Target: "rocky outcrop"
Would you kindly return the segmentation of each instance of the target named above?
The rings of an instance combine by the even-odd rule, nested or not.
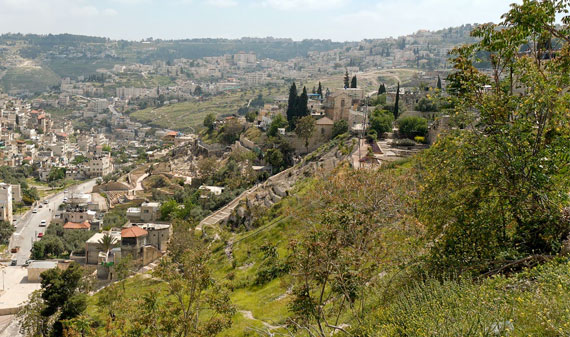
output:
[[[347,159],[348,155],[343,155],[336,146],[320,155],[313,153],[312,158],[307,159],[301,163],[269,178],[263,183],[245,195],[239,205],[235,207],[225,221],[226,224],[233,228],[243,227],[246,229],[251,229],[258,209],[269,208],[289,195],[289,191],[295,186],[298,181],[312,176],[316,173],[323,174],[327,174],[337,167],[341,162]]]

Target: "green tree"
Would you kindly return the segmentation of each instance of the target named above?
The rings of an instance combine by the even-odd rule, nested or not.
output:
[[[0,244],[5,245],[7,245],[15,229],[13,225],[6,221],[0,221]]]
[[[27,335],[38,336],[62,336],[64,328],[63,322],[77,317],[83,313],[87,307],[86,284],[83,278],[83,269],[76,263],[72,263],[65,271],[58,268],[51,269],[46,271],[41,274],[41,288],[38,293],[32,297],[32,301],[29,302],[19,314],[19,316],[23,321],[30,322],[39,323],[39,326],[33,326],[27,323],[21,326],[21,331]]]
[[[238,119],[232,118],[234,119],[227,120],[224,124],[222,128],[222,140],[227,144],[231,144],[238,140],[240,136],[244,129],[244,125],[240,123]]]
[[[246,114],[246,121],[250,123],[253,123],[257,117],[257,112],[255,111],[248,111]]]
[[[392,131],[394,119],[392,114],[388,111],[375,109],[370,118],[370,128],[376,132],[376,134],[380,136],[384,134]]]
[[[345,133],[348,132],[348,122],[344,120],[340,120],[333,123],[332,136],[334,138],[337,136]]]
[[[442,84],[440,76],[438,75],[437,83],[436,88],[437,86],[437,89],[441,90],[442,88]]]
[[[296,85],[293,81],[289,91],[288,104],[286,112],[287,120],[291,129],[295,128],[294,127],[295,122],[298,116],[297,113],[298,101],[298,97]]]
[[[432,100],[424,97],[425,98],[421,98],[415,108],[417,111],[426,112],[435,112],[439,111],[438,105]]]
[[[36,259],[41,260],[50,257],[54,258],[58,257],[62,255],[65,249],[64,245],[62,241],[59,237],[52,235],[45,235],[41,240],[34,242],[32,247],[31,254],[32,259]]]
[[[213,131],[215,124],[214,124],[216,119],[215,115],[212,113],[210,113],[204,118],[203,125],[208,129],[208,133],[209,132]]]
[[[155,320],[155,326],[147,326],[153,331],[160,332],[170,330],[177,336],[214,336],[232,324],[232,317],[236,310],[231,304],[228,291],[216,283],[210,273],[208,266],[209,252],[205,244],[201,242],[196,235],[187,237],[191,240],[186,242],[186,248],[177,260],[167,257],[162,259],[158,267],[154,270],[153,275],[166,283],[166,288],[163,297],[164,302],[162,306],[166,311],[174,313]],[[147,314],[158,314],[154,310]]]
[[[400,118],[397,122],[400,134],[406,138],[413,139],[417,136],[426,137],[428,130],[428,124],[426,119],[421,117],[413,116],[409,116],[411,117],[406,117]]]
[[[307,87],[303,87],[303,90],[297,102],[297,118],[301,118],[308,115],[309,114],[308,107],[308,96],[306,88]]]
[[[105,252],[106,257],[108,258],[109,252],[119,244],[117,239],[108,233],[105,233],[97,243],[98,249],[104,252]]]
[[[198,84],[194,90],[194,96],[202,96],[203,92],[202,88]]]
[[[284,157],[282,153],[279,149],[269,149],[266,153],[266,161],[272,166],[274,171],[278,171],[284,166],[285,162]]]
[[[323,96],[323,91],[322,86],[320,80],[318,85],[317,92],[317,93],[320,97],[321,101],[324,97]]]
[[[344,78],[344,88],[349,88],[350,84],[350,78],[348,72],[348,70],[346,70]]]
[[[273,119],[268,129],[267,134],[268,136],[273,137],[277,136],[279,127],[280,128],[284,128],[288,125],[286,120],[285,119],[281,114],[277,114]]]
[[[80,163],[88,162],[88,158],[82,155],[78,155],[77,157],[76,155],[72,161],[72,164],[77,165],[82,164]]]
[[[391,245],[394,228],[389,225],[403,220],[405,209],[405,197],[400,195],[401,189],[395,188],[400,182],[394,173],[386,170],[358,170],[321,180],[303,197],[302,203],[310,206],[294,211],[294,219],[305,226],[302,234],[290,243],[289,266],[293,284],[289,309],[291,313],[290,326],[306,332],[308,336],[324,337],[333,335],[360,336],[368,335],[359,328],[365,324],[365,316],[372,310],[378,310],[369,300],[378,290],[374,285],[378,277],[380,266],[386,267],[409,260],[400,253],[406,250],[401,247],[396,248]]]
[[[49,174],[47,179],[49,183],[50,182],[53,182],[65,179],[66,171],[66,169],[64,168],[52,167]]]
[[[434,273],[475,274],[488,272],[492,273],[520,268],[522,262],[527,263],[540,254],[550,255],[558,252],[570,229],[570,222],[562,216],[561,210],[568,205],[568,191],[570,187],[569,161],[570,138],[569,117],[570,101],[566,92],[570,85],[570,74],[567,3],[562,1],[525,1],[520,4],[513,4],[501,23],[482,25],[471,32],[480,42],[455,49],[453,63],[456,71],[448,78],[456,102],[454,128],[446,137],[441,137],[423,156],[421,163],[423,177],[418,209],[421,223],[425,224],[433,245],[429,255],[429,263]],[[478,55],[489,54],[492,69],[487,73],[481,73],[475,66]],[[560,45],[555,58],[545,61],[552,53],[549,46],[540,42],[556,39]],[[529,53],[518,53],[522,48],[528,49]],[[514,88],[525,88],[515,93]]]
[[[395,103],[393,111],[394,117],[394,119],[398,119],[399,115],[399,109],[400,91],[400,86],[399,82],[398,82],[395,99]]]
[[[386,93],[386,90],[385,85],[386,84],[382,83],[379,88],[378,91],[378,95],[381,95]]]
[[[172,219],[175,215],[178,208],[178,204],[175,199],[170,199],[162,204],[160,208],[161,221],[162,220],[167,220]]]
[[[298,137],[304,139],[307,152],[308,154],[309,150],[308,148],[309,146],[309,140],[312,136],[314,132],[315,128],[315,119],[311,116],[305,116],[298,120],[295,131]]]
[[[357,79],[356,75],[354,75],[351,80],[350,88],[357,88]]]

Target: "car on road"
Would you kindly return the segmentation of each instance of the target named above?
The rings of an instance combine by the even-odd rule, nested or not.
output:
[[[47,224],[46,220],[41,220],[40,227],[45,227]]]
[[[42,206],[40,203],[39,208],[43,208],[43,204]]]
[[[46,199],[45,201],[44,199],[43,204],[47,205],[49,203]]]
[[[66,198],[65,196],[63,199],[63,202],[67,202],[68,200],[67,196]]]
[[[11,264],[9,265],[13,266],[16,266],[17,264],[17,259],[13,259],[12,261],[11,259]]]
[[[28,267],[31,262],[33,261],[29,259],[28,261],[27,259],[23,266],[26,267]]]
[[[38,212],[38,209],[36,208],[34,208],[32,212],[33,214],[34,212],[34,214]]]
[[[11,249],[11,253],[16,253],[18,252],[20,248],[19,246],[16,246]]]
[[[44,234],[41,232],[39,233],[38,233],[37,237],[40,238],[42,238]]]
[[[64,190],[64,194],[65,192],[67,195],[68,191],[69,190]]]

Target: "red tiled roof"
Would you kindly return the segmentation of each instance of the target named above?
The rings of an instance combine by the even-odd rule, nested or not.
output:
[[[88,221],[84,221],[83,223],[78,223],[68,222],[62,227],[65,229],[90,229],[91,227]]]
[[[133,227],[126,228],[121,230],[121,236],[122,238],[126,238],[141,237],[147,235],[148,233],[147,231],[141,228],[136,226],[131,226]]]
[[[174,131],[170,131],[172,132],[169,132],[165,135],[168,136],[177,136],[178,134],[178,132]]]
[[[68,134],[67,133],[59,132],[55,134],[58,136],[61,137],[68,137]]]

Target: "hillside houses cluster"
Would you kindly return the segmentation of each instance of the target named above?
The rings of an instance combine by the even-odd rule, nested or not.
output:
[[[16,100],[1,101],[0,118],[0,157],[1,165],[13,167],[25,164],[38,165],[40,180],[47,180],[52,168],[65,168],[69,177],[74,179],[100,177],[113,172],[113,167],[109,153],[103,150],[104,146],[108,145],[107,139],[102,134],[79,134],[78,139],[71,140],[72,134],[75,138],[74,130],[70,122],[66,122],[58,128],[54,128],[54,123],[50,115],[43,110],[36,110],[31,108],[30,104]],[[77,157],[85,158],[84,162],[77,164],[73,164]]]

